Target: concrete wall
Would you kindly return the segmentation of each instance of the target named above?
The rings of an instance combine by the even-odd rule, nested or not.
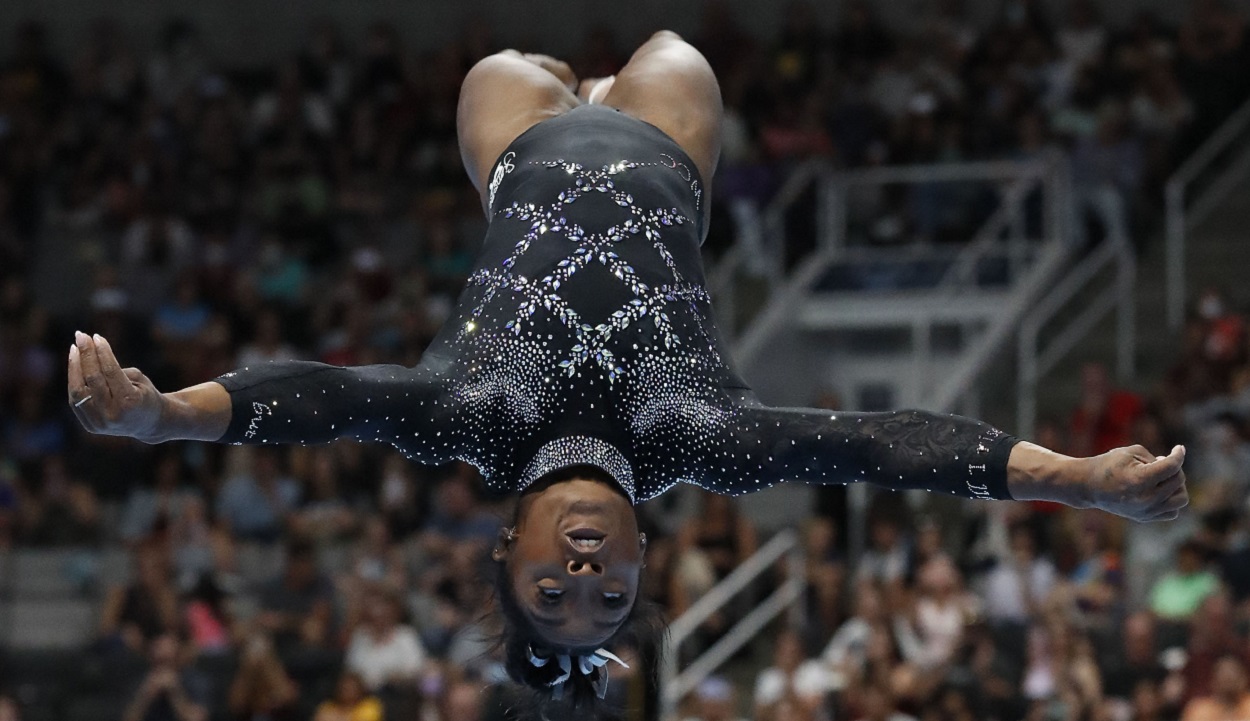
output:
[[[613,25],[623,45],[633,44],[653,30],[665,27],[687,34],[695,33],[705,0],[109,0],[0,0],[0,56],[4,53],[13,29],[22,19],[43,19],[52,30],[52,41],[62,50],[74,48],[93,19],[107,14],[126,27],[133,43],[146,51],[169,18],[184,17],[197,23],[213,56],[235,67],[286,56],[297,50],[312,20],[319,17],[332,17],[341,24],[349,41],[359,36],[376,19],[394,23],[411,48],[433,47],[474,19],[486,22],[503,41],[522,47],[560,54],[579,45],[578,30],[594,25]],[[777,30],[790,0],[726,0],[743,25],[766,37]],[[1149,9],[1172,21],[1182,15],[1187,0],[1099,0],[1108,23],[1122,24],[1140,9]],[[936,0],[871,0],[888,23],[905,25],[924,15]],[[963,0],[970,16],[982,22],[994,17],[1003,0]],[[822,20],[830,26],[835,25],[846,4],[843,0],[811,0]],[[1041,0],[1056,18],[1061,16],[1068,0]],[[1244,8],[1250,0],[1234,0]]]

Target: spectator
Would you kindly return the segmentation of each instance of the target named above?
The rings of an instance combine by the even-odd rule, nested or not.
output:
[[[1223,721],[1227,719],[1243,719],[1250,718],[1250,693],[1247,689],[1246,669],[1243,662],[1235,656],[1229,655],[1221,658],[1215,666],[1211,694],[1192,699],[1185,707],[1181,717],[1182,721]]]
[[[711,676],[700,683],[693,693],[691,713],[683,721],[743,721],[736,715],[736,692],[732,683],[720,676]]]
[[[861,691],[860,700],[863,714],[858,717],[860,721],[917,721],[914,717],[900,712],[894,702],[891,692],[883,686],[878,684],[869,684]]]
[[[874,629],[880,628],[887,618],[888,611],[882,595],[876,586],[870,582],[862,581],[856,585],[854,596],[855,601],[853,614],[834,634],[820,656],[827,665],[840,672],[845,673],[851,669],[861,669],[867,661],[868,645]]]
[[[264,585],[258,592],[261,610],[257,620],[260,628],[273,636],[273,643],[281,650],[324,647],[331,642],[334,597],[332,583],[318,570],[314,548],[305,541],[295,540],[288,544],[285,569],[280,576]]]
[[[287,673],[272,644],[265,635],[255,635],[247,643],[243,651],[238,670],[230,686],[227,704],[231,717],[237,721],[286,721],[299,718],[297,711],[298,688]]]
[[[251,340],[240,348],[234,363],[235,367],[246,367],[267,362],[276,362],[299,359],[299,353],[283,339],[280,316],[276,310],[270,308],[262,311],[256,320],[254,335]]]
[[[167,529],[173,519],[181,513],[183,505],[195,492],[189,488],[183,487],[184,472],[181,460],[176,452],[164,452],[157,458],[152,473],[151,486],[137,485],[132,488],[125,503],[119,531],[123,540],[132,543],[138,543],[150,537],[155,531]]]
[[[123,715],[123,721],[206,721],[209,717],[209,706],[210,690],[205,679],[195,671],[183,667],[184,656],[179,638],[171,632],[165,632],[153,638],[148,649],[149,666],[143,681],[132,695]]]
[[[756,678],[754,690],[755,713],[757,718],[765,717],[782,700],[791,699],[810,714],[814,714],[824,702],[826,694],[836,689],[839,679],[820,661],[806,658],[802,636],[796,630],[788,629],[777,636],[772,666],[761,671]]]
[[[381,703],[376,697],[369,695],[359,674],[349,671],[341,675],[336,686],[333,698],[322,702],[317,709],[312,721],[383,721],[383,708]]]
[[[999,559],[993,569],[986,575],[982,591],[986,615],[993,624],[1026,624],[1037,615],[1057,584],[1057,572],[1049,560],[1038,556],[1035,531],[1021,522],[1010,529],[1010,554]]]
[[[1122,624],[1120,649],[1108,649],[1101,662],[1106,693],[1109,697],[1137,701],[1136,697],[1140,686],[1144,683],[1153,689],[1160,685],[1168,673],[1159,660],[1159,648],[1156,637],[1156,625],[1154,617],[1149,612],[1139,611],[1128,616]]]
[[[440,718],[445,719],[455,719],[459,721],[482,721],[485,717],[483,707],[483,689],[480,684],[463,681],[452,683],[443,695],[439,704]]]
[[[884,584],[888,588],[892,589],[902,583],[911,566],[912,554],[908,540],[901,527],[899,521],[885,513],[881,513],[870,522],[869,538],[870,546],[861,557],[856,574],[856,581],[867,580]]]
[[[135,549],[131,555],[135,578],[127,585],[115,585],[106,592],[100,616],[99,637],[107,648],[122,649],[138,652],[158,637],[175,630],[178,620],[178,603],[171,576],[168,557],[157,544],[147,543]]]
[[[427,662],[427,655],[416,632],[410,625],[401,622],[403,613],[399,600],[391,593],[376,590],[365,599],[363,618],[351,635],[345,662],[348,669],[358,674],[368,689],[374,693],[387,685],[404,690],[415,686],[417,677]]]
[[[939,556],[926,563],[918,573],[918,595],[911,610],[911,617],[899,617],[895,619],[896,632],[909,661],[922,669],[933,669],[947,664],[963,640],[965,625],[978,611],[975,601],[963,591],[958,571],[950,559]]]
[[[224,484],[217,498],[216,511],[219,517],[237,538],[263,541],[276,539],[283,530],[289,515],[295,508],[300,496],[299,483],[281,472],[279,451],[265,447],[238,449],[240,458],[251,456],[251,467],[249,471],[236,473]]]
[[[1157,616],[1167,621],[1182,622],[1190,619],[1205,599],[1219,589],[1219,577],[1208,567],[1205,548],[1198,542],[1192,539],[1182,544],[1176,551],[1176,567],[1157,581],[1151,593],[1150,608]]]

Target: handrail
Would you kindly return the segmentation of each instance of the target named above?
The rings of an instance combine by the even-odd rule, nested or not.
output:
[[[665,650],[661,662],[661,696],[666,718],[678,702],[753,637],[770,621],[802,596],[806,583],[802,559],[802,547],[798,534],[791,528],[779,532],[721,581],[701,597],[669,625]],[[700,626],[750,584],[773,567],[785,555],[790,555],[790,571],[788,579],[763,602],[735,624],[724,636],[684,670],[678,673],[678,652],[683,642],[696,632]]]
[[[1123,381],[1132,376],[1135,351],[1135,297],[1136,261],[1126,239],[1113,237],[1106,240],[1062,279],[1034,308],[1021,324],[1018,337],[1017,417],[1017,435],[1028,438],[1034,435],[1037,412],[1037,387],[1041,378],[1052,369],[1086,337],[1100,321],[1113,311],[1118,311],[1117,328],[1117,372]],[[1102,291],[1059,331],[1044,349],[1038,347],[1041,330],[1079,293],[1093,282],[1109,267],[1115,269],[1116,284]]]
[[[1250,100],[1247,100],[1205,141],[1181,165],[1166,182],[1165,191],[1166,218],[1165,224],[1166,248],[1166,315],[1169,328],[1176,331],[1183,321],[1186,291],[1185,266],[1186,234],[1188,229],[1201,221],[1232,188],[1236,183],[1250,172],[1250,151],[1244,151],[1195,204],[1203,206],[1197,212],[1187,213],[1185,199],[1188,188],[1238,140],[1250,125]]]

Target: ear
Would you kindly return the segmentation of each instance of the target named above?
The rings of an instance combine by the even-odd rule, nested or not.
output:
[[[506,560],[510,552],[511,545],[515,537],[515,529],[505,528],[500,528],[497,537],[497,543],[491,554],[492,560],[498,562],[502,562]]]

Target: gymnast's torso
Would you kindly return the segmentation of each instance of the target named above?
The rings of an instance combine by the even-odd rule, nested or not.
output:
[[[1006,497],[1005,460],[1014,439],[972,419],[908,411],[894,414],[841,414],[815,409],[775,409],[762,406],[732,367],[715,326],[700,256],[708,198],[694,162],[660,129],[607,106],[584,105],[534,126],[513,141],[492,166],[485,195],[489,225],[477,262],[453,313],[416,368],[377,366],[346,369],[311,363],[288,363],[241,370],[218,379],[232,394],[233,420],[223,440],[231,442],[320,442],[340,437],[389,442],[420,462],[463,460],[475,465],[496,491],[519,491],[547,473],[578,463],[602,467],[636,501],[650,499],[679,481],[734,495],[786,480],[841,483],[864,480],[898,488],[925,487],[981,498]]]

